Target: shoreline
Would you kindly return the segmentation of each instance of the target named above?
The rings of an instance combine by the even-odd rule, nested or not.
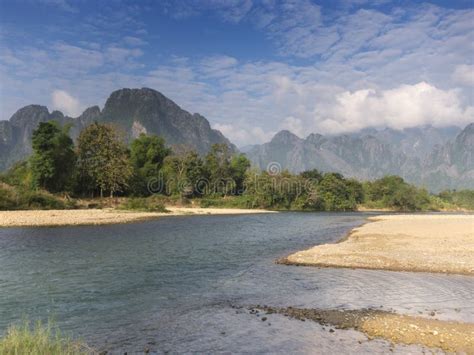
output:
[[[163,217],[178,216],[207,215],[238,215],[249,214],[278,213],[274,211],[254,209],[218,208],[171,207],[165,207],[170,212],[146,212],[110,209],[87,209],[65,210],[28,210],[0,211],[0,228],[43,227],[75,226],[94,225],[105,225],[131,223],[149,220]]]
[[[344,237],[335,243],[319,245],[303,251],[299,251],[278,260],[279,264],[302,266],[369,269],[395,271],[428,272],[469,275],[474,275],[474,216],[464,214],[430,215],[403,214],[405,215],[385,215],[370,217],[366,223],[352,230]]]
[[[377,338],[382,338],[394,343],[410,345],[415,344],[421,345],[431,348],[438,348],[448,352],[474,353],[474,324],[454,321],[447,321],[394,313],[389,311],[370,309],[343,310],[339,309],[309,309],[289,307],[258,306],[248,308],[251,314],[262,312],[267,315],[278,314],[298,320],[309,320],[314,321],[324,326],[332,326],[336,329],[346,330],[351,329],[362,332],[371,340]],[[334,334],[334,328],[328,331]]]

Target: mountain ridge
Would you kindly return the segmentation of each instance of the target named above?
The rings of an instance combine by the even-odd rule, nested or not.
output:
[[[0,121],[0,171],[7,169],[14,163],[25,158],[31,154],[31,138],[33,130],[42,122],[53,120],[62,125],[71,124],[70,135],[75,140],[83,128],[95,121],[102,123],[110,123],[118,126],[124,131],[127,141],[137,137],[140,133],[155,134],[163,137],[169,146],[181,146],[187,149],[192,149],[201,154],[206,154],[214,143],[222,143],[228,145],[231,151],[237,151],[236,147],[219,131],[211,128],[208,120],[203,116],[197,113],[192,114],[182,108],[158,91],[148,88],[134,89],[122,88],[111,93],[102,110],[97,106],[92,106],[86,109],[82,114],[75,118],[66,116],[62,112],[55,110],[50,113],[46,106],[32,104],[21,108],[7,121]]]
[[[301,138],[286,130],[278,132],[269,142],[254,146],[245,153],[255,166],[264,169],[273,162],[278,162],[282,168],[297,173],[305,170],[316,169],[326,172],[338,172],[348,177],[369,180],[392,174],[401,176],[409,182],[426,187],[434,192],[445,189],[474,188],[474,122],[464,128],[454,127],[437,128],[430,126],[412,128],[399,131],[388,128],[377,130],[373,128],[350,134],[327,136],[312,132],[305,138]]]

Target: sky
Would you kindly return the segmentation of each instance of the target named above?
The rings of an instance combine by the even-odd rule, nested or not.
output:
[[[187,111],[200,113],[238,146],[267,142],[278,130],[287,129],[303,138],[311,133],[334,134],[354,132],[368,127],[400,129],[422,125],[445,126],[455,125],[462,126],[474,121],[474,0],[393,0],[332,0],[322,1],[300,0],[186,0],[178,1],[76,0],[0,0],[0,119],[8,119],[20,108],[29,104],[40,104],[74,117],[90,106],[98,105],[102,108],[110,92],[125,87],[136,88],[149,87],[160,91]]]

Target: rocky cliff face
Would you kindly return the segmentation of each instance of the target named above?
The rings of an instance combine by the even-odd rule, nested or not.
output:
[[[455,189],[466,188],[474,189],[474,122],[467,126],[452,140],[443,145],[436,145],[425,161],[421,161],[420,174],[420,182],[436,189],[451,188]]]
[[[175,103],[157,91],[146,88],[141,89],[122,89],[112,93],[106,102],[99,121],[119,124],[127,133],[130,138],[134,138],[141,133],[154,134],[164,137],[169,145],[186,145],[202,154],[206,153],[214,143],[225,143],[235,150],[234,146],[218,131],[211,128],[207,119],[199,114],[192,114],[182,109]]]
[[[140,133],[155,134],[163,137],[170,146],[178,145],[195,150],[202,154],[208,152],[213,143],[223,143],[228,144],[232,151],[236,150],[235,146],[217,130],[212,129],[206,118],[198,114],[191,114],[157,91],[146,88],[141,89],[123,89],[113,92],[106,103],[102,112],[97,105],[86,109],[79,117],[73,118],[64,115],[58,111],[49,112],[45,106],[31,105],[21,108],[7,121],[0,121],[0,171],[5,170],[17,161],[24,159],[31,154],[31,139],[32,133],[39,123],[54,120],[62,125],[71,124],[70,134],[75,140],[83,128],[95,121],[114,124],[124,131],[128,140],[137,137]]]
[[[278,162],[283,169],[298,172],[315,168],[325,172],[333,171],[342,173],[346,176],[370,180],[389,174],[400,175],[408,181],[428,188],[433,191],[437,191],[448,188],[474,188],[474,124],[470,124],[463,130],[454,127],[444,128],[425,127],[399,131],[388,129],[381,130],[369,129],[351,135],[331,136],[323,136],[319,134],[310,134],[306,139],[302,139],[287,131],[280,132],[269,142],[259,146],[252,147],[246,154],[255,165],[264,170],[272,162]]]

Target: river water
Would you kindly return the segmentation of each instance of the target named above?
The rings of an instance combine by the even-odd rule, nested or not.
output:
[[[368,341],[363,334],[349,330],[337,330],[332,333],[317,323],[294,320],[275,314],[269,315],[266,322],[245,310],[232,307],[257,305],[352,309],[371,307],[429,317],[433,310],[437,318],[470,321],[474,320],[474,285],[471,278],[465,276],[385,271],[313,268],[278,265],[273,261],[292,252],[318,244],[337,241],[351,229],[365,222],[368,213],[283,213],[260,215],[167,217],[152,221],[122,225],[45,228],[0,229],[0,334],[10,324],[26,318],[32,320],[53,318],[60,328],[100,350],[106,350],[112,353],[135,353],[148,349],[152,352],[191,353],[384,353],[389,351],[418,353],[425,350],[417,346],[394,346],[382,340]]]

